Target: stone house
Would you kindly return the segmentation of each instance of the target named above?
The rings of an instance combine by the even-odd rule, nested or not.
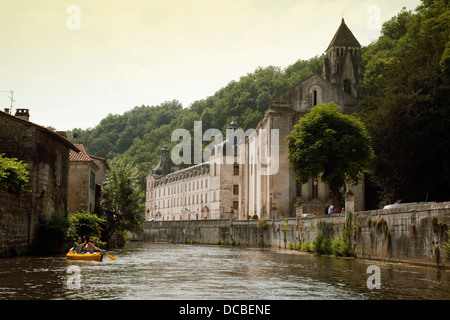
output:
[[[11,158],[16,158],[26,163],[30,172],[29,192],[24,192],[19,196],[0,189],[0,255],[6,254],[11,250],[26,252],[36,234],[36,228],[40,219],[48,219],[53,215],[64,216],[67,212],[69,177],[69,151],[76,153],[80,150],[62,135],[29,121],[29,109],[16,109],[16,117],[8,112],[0,111],[0,152]]]
[[[96,189],[96,173],[99,169],[92,158],[87,153],[82,143],[74,145],[81,151],[78,153],[71,151],[69,155],[69,186],[68,209],[71,214],[79,211],[94,212],[95,208],[95,201],[96,197],[95,193]]]

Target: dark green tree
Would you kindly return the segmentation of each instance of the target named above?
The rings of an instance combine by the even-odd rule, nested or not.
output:
[[[114,234],[123,235],[126,231],[135,232],[140,228],[144,218],[143,218],[145,206],[143,201],[144,197],[139,184],[138,177],[138,172],[131,159],[125,156],[121,156],[115,158],[110,164],[110,170],[107,174],[106,183],[102,191],[103,198],[101,203],[103,211],[101,215],[105,222],[102,234],[102,240],[108,242]]]
[[[366,63],[365,84],[362,89],[363,97],[360,105],[362,109],[364,121],[371,136],[376,156],[371,167],[372,177],[381,188],[383,202],[388,203],[398,200],[405,202],[430,200],[439,201],[449,200],[450,191],[450,129],[450,95],[449,59],[450,35],[450,4],[444,0],[426,0],[413,12],[403,10],[397,15],[383,25],[381,38],[364,50],[363,59]]]
[[[305,183],[311,178],[318,178],[330,186],[334,204],[341,205],[341,198],[339,189],[343,186],[346,180],[350,180],[355,184],[360,182],[362,172],[366,171],[373,157],[373,152],[370,142],[370,138],[362,122],[355,116],[341,113],[338,106],[333,103],[316,105],[310,112],[300,119],[298,124],[294,126],[294,129],[287,138],[288,152],[288,158],[300,183]]]

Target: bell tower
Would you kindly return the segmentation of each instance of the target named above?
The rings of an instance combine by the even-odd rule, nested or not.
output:
[[[339,86],[341,90],[349,94],[354,97],[358,97],[356,85],[363,83],[363,74],[361,64],[361,45],[347,26],[343,18],[342,19],[341,23],[326,51],[326,54],[323,65],[323,78]]]

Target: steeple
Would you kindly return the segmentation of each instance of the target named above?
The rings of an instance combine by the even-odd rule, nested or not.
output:
[[[361,45],[346,24],[342,17],[341,23],[330,43],[326,51],[326,55],[323,66],[323,77],[333,83],[339,85],[342,90],[355,97],[357,97],[357,91],[355,86],[362,83],[363,79],[361,64]]]
[[[164,176],[170,173],[171,171],[171,161],[169,155],[169,148],[165,144],[161,149],[161,153],[160,160],[158,164],[155,169],[152,170],[152,173],[158,175],[164,175]]]
[[[344,18],[343,19],[342,17],[341,24],[335,34],[327,49],[327,51],[332,47],[356,47],[361,48],[360,44],[351,31],[345,23]]]

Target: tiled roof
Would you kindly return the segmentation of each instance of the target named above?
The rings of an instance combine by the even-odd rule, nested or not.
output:
[[[83,145],[84,144],[73,144],[81,151],[77,153],[71,150],[70,149],[69,157],[69,161],[72,162],[93,162],[93,160],[87,153]]]

